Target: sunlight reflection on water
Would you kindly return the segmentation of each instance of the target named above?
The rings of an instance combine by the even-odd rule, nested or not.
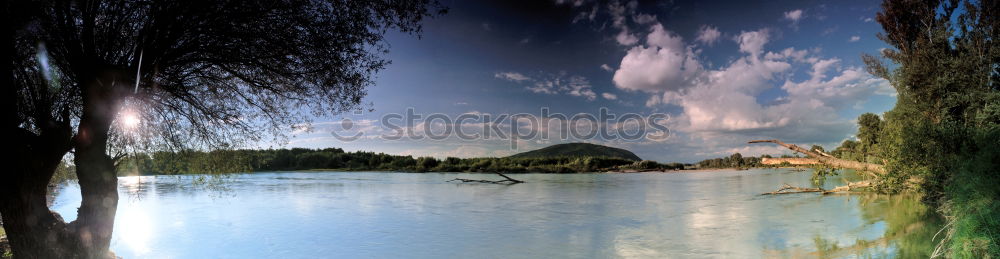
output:
[[[872,257],[918,255],[923,251],[899,250],[899,242],[909,242],[908,236],[927,235],[925,229],[936,229],[934,224],[922,224],[920,205],[911,198],[897,196],[804,194],[771,196],[757,196],[784,183],[809,186],[809,172],[793,173],[786,170],[752,170],[704,173],[594,174],[551,175],[529,174],[514,176],[528,183],[511,186],[445,183],[458,174],[350,173],[262,173],[238,175],[226,181],[224,192],[191,184],[190,178],[169,176],[121,177],[120,186],[121,199],[111,249],[124,258],[274,258],[358,257],[457,258],[495,257],[512,258],[612,257],[627,258],[671,257]],[[70,183],[58,195],[52,208],[71,221],[80,202],[78,187]],[[491,178],[491,174],[465,174],[462,178]],[[840,183],[838,178],[826,182]]]

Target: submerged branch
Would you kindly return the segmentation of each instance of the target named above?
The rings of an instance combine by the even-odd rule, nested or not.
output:
[[[475,183],[479,183],[502,184],[511,185],[513,184],[524,183],[524,181],[517,180],[509,177],[501,173],[497,172],[496,174],[506,179],[504,180],[493,181],[491,180],[479,180],[473,179],[455,178],[446,182],[459,181],[465,183],[473,182]]]
[[[786,183],[780,189],[770,192],[760,194],[762,195],[771,195],[784,194],[799,193],[814,192],[818,192],[825,195],[826,194],[851,191],[852,189],[870,187],[871,185],[871,181],[861,181],[857,182],[849,182],[847,185],[835,187],[835,188],[828,190],[821,188],[807,188],[792,186]]]

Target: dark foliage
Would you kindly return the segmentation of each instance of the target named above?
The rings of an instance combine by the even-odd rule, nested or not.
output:
[[[325,1],[301,0],[258,1],[213,0],[205,1],[94,1],[4,1],[2,20],[8,37],[4,42],[10,61],[2,63],[9,72],[4,78],[4,122],[13,140],[9,145],[13,155],[8,169],[0,173],[0,207],[15,256],[26,258],[107,258],[117,201],[116,159],[134,151],[183,147],[216,148],[280,138],[282,132],[315,115],[333,114],[360,108],[372,75],[388,63],[381,55],[388,49],[382,38],[387,31],[418,32],[423,18],[443,11],[433,0],[368,1],[339,0]],[[47,185],[68,152],[72,152],[83,201],[76,220],[67,224],[44,206]],[[121,119],[140,116],[138,125],[123,125]]]
[[[744,157],[739,153],[735,153],[727,157],[710,159],[702,160],[696,164],[701,168],[742,168],[765,167],[765,165],[761,164],[761,157]]]

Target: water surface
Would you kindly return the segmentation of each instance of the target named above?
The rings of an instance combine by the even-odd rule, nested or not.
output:
[[[810,173],[780,169],[686,173],[600,174],[528,174],[510,175],[527,183],[508,186],[500,185],[444,182],[452,178],[494,179],[499,177],[491,174],[340,172],[282,172],[235,175],[222,180],[223,184],[194,184],[191,177],[162,176],[120,177],[121,198],[111,249],[124,258],[564,258],[656,258],[863,257],[926,257],[934,245],[930,238],[941,226],[921,204],[909,196],[795,194],[768,196],[757,195],[776,189],[783,183],[811,187]],[[71,184],[63,187],[52,208],[71,221],[80,202],[78,186]],[[826,180],[827,188],[843,182],[838,176]]]

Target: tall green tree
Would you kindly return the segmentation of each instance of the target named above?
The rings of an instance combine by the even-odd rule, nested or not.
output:
[[[1000,219],[1000,158],[1000,51],[1000,1],[933,0],[927,1],[885,0],[876,18],[885,32],[877,36],[891,46],[876,56],[868,55],[862,56],[870,73],[889,80],[898,93],[896,106],[885,115],[880,133],[858,132],[862,147],[868,145],[874,137],[861,135],[878,134],[879,157],[885,159],[888,173],[880,186],[887,191],[898,191],[912,186],[925,192],[925,201],[941,206],[952,218],[947,240],[942,247],[950,256],[970,258],[1000,257]]]
[[[872,155],[877,152],[879,140],[883,126],[883,123],[881,119],[878,115],[871,113],[865,113],[859,116],[858,121],[859,126],[857,136],[860,145],[858,151],[864,156]]]
[[[129,149],[192,146],[199,148],[225,148],[229,145],[266,140],[313,115],[333,114],[358,108],[371,82],[371,75],[389,63],[379,55],[388,48],[382,39],[385,31],[419,32],[421,19],[444,10],[433,0],[330,0],[239,1],[235,0],[179,1],[103,1],[99,0],[35,1],[4,1],[3,25],[9,36],[4,42],[10,61],[5,63],[4,124],[10,136],[7,168],[0,173],[0,210],[15,258],[95,258],[107,256],[117,205],[116,159]],[[46,207],[47,184],[61,161],[72,150],[83,201],[75,221],[67,223]]]

